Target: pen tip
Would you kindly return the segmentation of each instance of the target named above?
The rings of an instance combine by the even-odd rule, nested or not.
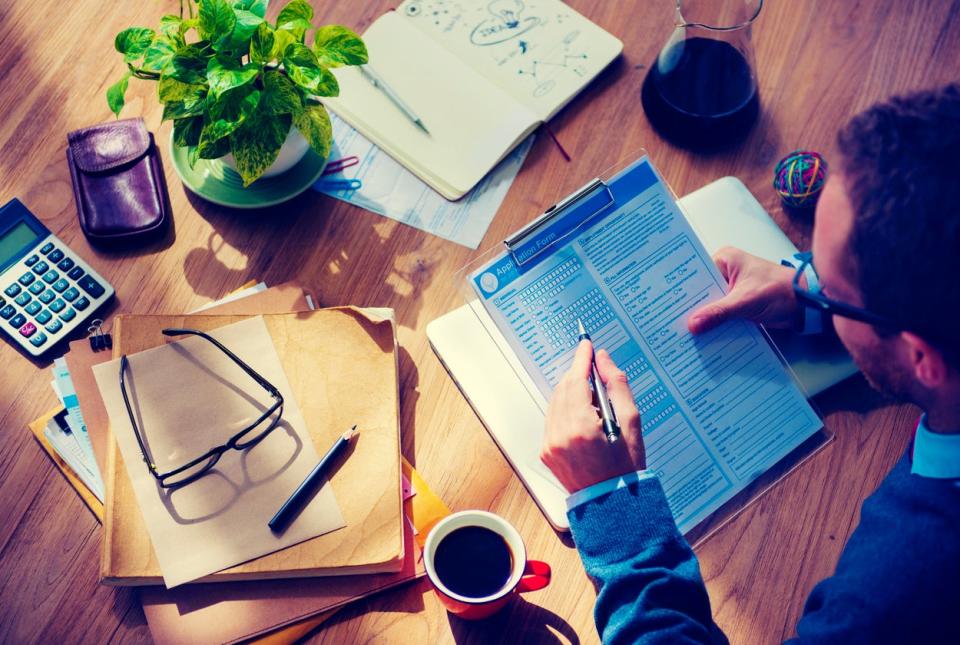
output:
[[[353,425],[350,429],[343,433],[342,437],[345,441],[349,441],[351,439],[356,435],[359,434],[359,429],[358,431],[357,425]]]
[[[428,130],[420,119],[418,119],[413,122],[423,131],[423,132],[429,135],[431,135],[430,134],[429,130]]]
[[[577,319],[578,329],[578,335],[582,335],[586,334],[586,331],[581,319],[579,318]]]

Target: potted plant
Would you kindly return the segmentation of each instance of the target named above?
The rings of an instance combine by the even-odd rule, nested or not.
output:
[[[350,29],[337,25],[312,27],[313,9],[306,0],[292,0],[282,8],[274,25],[265,20],[267,0],[180,0],[180,15],[164,15],[157,30],[135,26],[124,30],[115,37],[115,47],[123,56],[128,69],[124,76],[107,90],[107,103],[119,118],[130,77],[157,82],[159,100],[163,105],[163,120],[173,120],[173,145],[188,147],[191,167],[200,159],[218,159],[228,156],[247,187],[275,165],[285,142],[288,149],[300,142],[301,153],[285,160],[287,167],[299,161],[308,146],[326,159],[333,138],[329,115],[316,97],[338,96],[338,82],[329,68],[367,63],[368,57],[364,42]],[[307,46],[307,31],[312,31],[312,46]]]

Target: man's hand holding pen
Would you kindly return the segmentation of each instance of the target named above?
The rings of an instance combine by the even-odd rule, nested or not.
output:
[[[592,341],[582,340],[578,347],[571,367],[556,387],[547,412],[544,442],[541,459],[570,493],[574,492],[614,477],[646,468],[645,455],[638,412],[624,372],[619,370],[605,350],[597,351],[595,359],[596,368],[604,385],[622,432],[621,440],[610,443],[605,435],[599,411],[594,405],[589,381],[594,361]]]

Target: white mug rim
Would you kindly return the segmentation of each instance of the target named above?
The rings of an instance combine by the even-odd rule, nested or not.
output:
[[[523,576],[527,561],[525,545],[518,531],[510,522],[498,515],[487,511],[477,510],[466,510],[451,514],[441,520],[431,528],[426,540],[423,551],[424,565],[428,576],[433,584],[445,595],[460,602],[473,605],[482,605],[497,601],[514,591]],[[513,558],[513,570],[510,577],[504,586],[494,593],[484,597],[469,597],[453,592],[440,580],[434,567],[434,555],[439,542],[452,531],[467,526],[478,526],[492,530],[505,540]],[[487,520],[485,522],[470,522],[471,519]]]

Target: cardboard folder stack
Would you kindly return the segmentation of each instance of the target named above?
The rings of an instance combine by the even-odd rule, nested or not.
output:
[[[347,602],[416,578],[423,573],[414,545],[420,544],[429,527],[449,511],[400,456],[396,334],[390,310],[364,310],[347,307],[313,310],[311,297],[297,285],[286,284],[191,315],[121,315],[113,322],[113,352],[93,352],[86,340],[73,342],[66,359],[97,460],[105,472],[106,499],[102,509],[48,448],[44,447],[105,526],[100,581],[110,585],[154,585],[163,580],[118,447],[110,435],[108,418],[90,368],[95,364],[167,342],[160,330],[167,327],[190,327],[208,331],[253,316],[263,316],[317,450],[322,454],[347,427],[358,423],[362,434],[351,456],[341,464],[330,480],[347,527],[205,577],[201,582],[170,590],[156,586],[146,586],[141,593],[145,614],[156,642],[230,642],[255,638],[289,625],[271,642],[286,642],[299,637]],[[39,419],[30,426],[43,445],[41,429],[47,419]],[[412,489],[405,494],[402,481],[410,482]]]

